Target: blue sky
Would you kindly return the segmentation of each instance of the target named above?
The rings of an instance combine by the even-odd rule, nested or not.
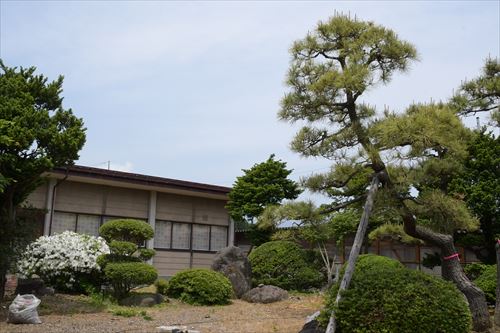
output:
[[[87,142],[77,163],[90,166],[106,167],[106,161],[111,161],[112,168],[139,173],[230,186],[246,167],[265,160],[272,152],[294,169],[293,179],[328,168],[328,160],[302,158],[288,149],[288,144],[298,128],[277,120],[278,103],[286,91],[284,80],[289,61],[288,49],[293,41],[303,37],[321,20],[325,20],[336,11],[355,15],[360,19],[373,21],[396,31],[400,37],[413,43],[418,49],[420,59],[405,75],[396,75],[390,85],[371,90],[363,99],[382,110],[384,106],[401,111],[411,102],[447,99],[463,79],[477,76],[486,56],[499,57],[500,10],[498,1],[388,2],[244,2],[34,1],[0,1],[0,56],[8,66],[35,66],[51,79],[64,74],[64,103],[86,122]]]

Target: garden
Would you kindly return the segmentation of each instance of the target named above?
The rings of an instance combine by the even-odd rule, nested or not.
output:
[[[464,117],[485,111],[490,117],[490,125],[499,127],[500,65],[497,59],[487,59],[480,77],[463,83],[447,102],[412,103],[402,112],[378,111],[362,99],[372,88],[388,84],[396,73],[405,73],[418,58],[416,47],[383,26],[338,14],[326,21],[292,45],[290,69],[285,80],[288,90],[281,101],[280,120],[303,124],[290,145],[301,157],[324,158],[333,162],[328,172],[307,176],[298,183],[286,178],[293,172],[273,156],[238,177],[228,197],[227,211],[240,228],[248,230],[253,244],[248,254],[233,245],[216,252],[211,268],[182,269],[167,280],[161,278],[151,261],[156,251],[143,245],[154,237],[154,229],[146,222],[130,219],[117,219],[101,224],[98,237],[68,232],[38,238],[16,255],[20,221],[15,214],[30,193],[43,183],[43,173],[58,165],[69,165],[76,159],[85,139],[83,122],[61,106],[61,78],[48,86],[45,77],[33,75],[35,68],[16,70],[0,63],[3,73],[0,77],[2,97],[0,128],[10,128],[0,139],[2,173],[0,177],[0,255],[2,294],[5,272],[14,271],[21,279],[16,293],[37,296],[13,296],[2,302],[0,332],[170,332],[174,325],[182,331],[200,332],[405,333],[452,333],[491,332],[500,322],[500,291],[496,263],[500,264],[499,193],[499,140],[487,127],[472,129],[465,125]],[[425,259],[442,268],[440,277],[410,269],[390,258],[368,254],[369,242],[381,238],[400,243],[423,243],[441,251]],[[344,264],[326,248],[328,242],[340,243],[355,235],[351,250]],[[481,263],[463,266],[456,244],[471,249]],[[316,205],[312,202],[296,200],[305,189],[329,199],[329,204]],[[279,228],[286,223],[293,223],[294,229]]]
[[[331,311],[336,311],[339,332],[471,332],[472,318],[466,301],[453,284],[436,277],[406,268],[396,260],[374,255],[363,255],[359,257],[350,289],[343,293],[344,300],[338,307],[334,303],[345,267],[340,271],[332,286],[327,289],[327,273],[317,250],[305,249],[296,242],[287,240],[276,240],[263,243],[253,249],[247,258],[238,248],[231,247],[218,251],[214,264],[236,256],[237,261],[211,266],[220,270],[192,269],[180,271],[167,281],[158,277],[155,268],[146,262],[155,252],[138,246],[153,236],[153,229],[146,223],[138,220],[123,219],[106,222],[100,229],[102,238],[68,232],[40,238],[28,246],[18,264],[19,275],[27,278],[40,277],[46,286],[35,291],[42,300],[35,316],[41,319],[41,325],[17,325],[4,322],[19,319],[8,314],[9,300],[1,303],[0,332],[65,332],[69,331],[96,332],[162,332],[173,326],[195,332],[300,332],[306,317],[322,309],[316,320],[319,326],[326,327]],[[496,267],[480,264],[466,266],[466,272],[484,291],[490,303],[495,303]],[[250,279],[243,293],[238,290],[240,286],[233,273],[239,269],[243,271],[249,268],[250,272],[237,277]],[[270,286],[274,288],[271,294],[255,294]],[[33,320],[33,315],[23,319]]]

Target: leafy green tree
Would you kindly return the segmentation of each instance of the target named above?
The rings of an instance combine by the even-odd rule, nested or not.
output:
[[[493,124],[500,125],[500,64],[498,59],[488,58],[485,63],[482,75],[472,80],[465,81],[460,87],[457,94],[452,99],[452,103],[461,115],[468,115],[475,114],[479,112],[488,112],[490,113]]]
[[[399,39],[395,32],[370,22],[361,21],[342,15],[338,15],[321,23],[303,39],[296,41],[291,48],[292,58],[287,80],[290,89],[283,99],[279,115],[282,120],[293,122],[301,121],[305,124],[292,141],[292,149],[305,157],[324,157],[334,161],[331,171],[326,174],[313,176],[305,182],[309,189],[330,195],[334,199],[330,210],[341,209],[368,199],[364,216],[369,217],[371,210],[371,204],[376,188],[380,187],[376,196],[374,212],[390,216],[393,223],[401,223],[406,234],[440,248],[444,259],[442,276],[451,280],[468,299],[476,331],[487,331],[491,325],[484,293],[470,282],[457,259],[453,239],[453,232],[458,229],[475,230],[479,222],[471,216],[464,202],[449,195],[446,189],[449,182],[460,169],[461,163],[467,156],[467,141],[471,134],[462,124],[454,108],[444,104],[412,105],[403,113],[386,112],[377,116],[375,109],[361,101],[362,94],[378,85],[389,83],[394,73],[406,71],[418,54],[410,43]]]
[[[18,228],[16,216],[16,212],[30,193],[38,187],[44,180],[41,174],[54,168],[72,164],[74,160],[78,159],[78,152],[83,147],[85,140],[85,129],[82,120],[73,115],[72,110],[63,108],[61,95],[62,91],[63,77],[51,82],[44,76],[35,74],[36,67],[24,68],[12,68],[5,66],[0,59],[0,297],[4,294],[5,275],[8,269],[16,235]]]
[[[332,285],[334,276],[337,277],[339,267],[336,263],[338,258],[330,258],[327,248],[328,241],[335,241],[339,246],[343,242],[346,236],[352,234],[356,231],[359,215],[356,210],[347,210],[325,215],[321,207],[317,207],[311,202],[291,202],[278,206],[268,206],[259,217],[258,222],[259,227],[276,226],[284,222],[292,220],[297,224],[298,228],[294,230],[292,235],[286,235],[297,241],[305,241],[315,246],[320,254],[327,277],[327,286]],[[289,229],[284,232],[277,232],[280,234],[290,234]]]
[[[285,199],[296,199],[301,192],[296,182],[287,178],[291,174],[292,170],[286,169],[286,162],[274,159],[275,155],[273,153],[266,161],[255,165],[251,168],[247,170],[243,169],[244,175],[237,178],[229,195],[229,200],[226,207],[234,221],[240,221],[245,220],[252,223],[257,216],[259,216],[267,205],[279,204]]]
[[[500,215],[500,209],[499,205],[500,199],[500,139],[492,134],[484,131],[475,134],[473,140],[469,143],[468,148],[469,157],[464,162],[463,169],[459,176],[454,179],[450,185],[450,191],[456,193],[457,196],[462,196],[470,209],[480,220],[481,234],[467,234],[459,237],[458,241],[479,249],[476,253],[483,262],[490,264],[494,264],[496,260],[495,247],[496,239],[500,237],[500,221],[497,220]]]

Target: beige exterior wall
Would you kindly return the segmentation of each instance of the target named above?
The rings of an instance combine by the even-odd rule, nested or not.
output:
[[[227,226],[229,222],[229,217],[227,212],[224,207],[226,203],[219,200],[199,198],[195,198],[194,203],[194,221],[192,222],[203,224],[209,224],[214,225]]]
[[[153,265],[157,268],[159,276],[172,276],[177,272],[181,270],[189,268],[190,260],[190,252],[164,251],[158,250],[153,260]]]
[[[194,198],[191,197],[164,193],[158,193],[157,201],[156,218],[158,220],[164,220],[180,222],[192,222],[193,218],[193,204]]]
[[[149,193],[148,191],[111,187],[106,187],[105,209],[103,215],[147,219],[149,207]]]
[[[67,179],[59,183],[56,188],[54,204],[54,212],[60,212],[138,218],[147,220],[150,213],[150,197],[151,191],[80,182]],[[202,224],[229,227],[229,215],[224,207],[226,202],[222,200],[177,194],[157,192],[156,207],[151,207],[156,216],[156,220]],[[210,268],[215,252],[192,252],[188,250],[183,251],[157,250],[152,264],[158,269],[160,276],[171,276],[180,270],[191,268]],[[47,206],[47,194],[48,184],[43,184],[27,198],[27,203],[44,210]],[[50,222],[50,213],[46,219]]]
[[[159,276],[165,277],[174,275],[176,273],[181,270],[191,268],[210,268],[215,253],[198,253],[194,252],[192,260],[191,259],[191,252],[158,250],[153,260],[153,265],[157,268]],[[193,265],[190,265],[191,261]]]
[[[193,253],[193,260],[192,264],[193,268],[210,268],[212,264],[213,259],[215,255],[214,253],[195,253],[197,252]]]
[[[46,183],[45,183],[39,187],[33,192],[29,195],[26,201],[26,204],[38,209],[45,209],[46,207],[46,200],[48,184]]]
[[[58,185],[56,189],[54,210],[60,211],[91,214],[95,214],[99,215],[103,213],[104,187],[99,185],[80,183],[68,181],[64,181]]]

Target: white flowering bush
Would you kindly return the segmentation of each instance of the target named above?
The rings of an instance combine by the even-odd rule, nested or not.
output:
[[[90,287],[99,285],[102,278],[101,268],[97,263],[97,258],[101,255],[110,253],[108,246],[103,238],[80,234],[66,230],[65,232],[51,236],[42,236],[28,246],[22,255],[17,267],[19,275],[24,278],[30,278],[37,275],[48,284],[54,286],[57,290],[84,292]]]

